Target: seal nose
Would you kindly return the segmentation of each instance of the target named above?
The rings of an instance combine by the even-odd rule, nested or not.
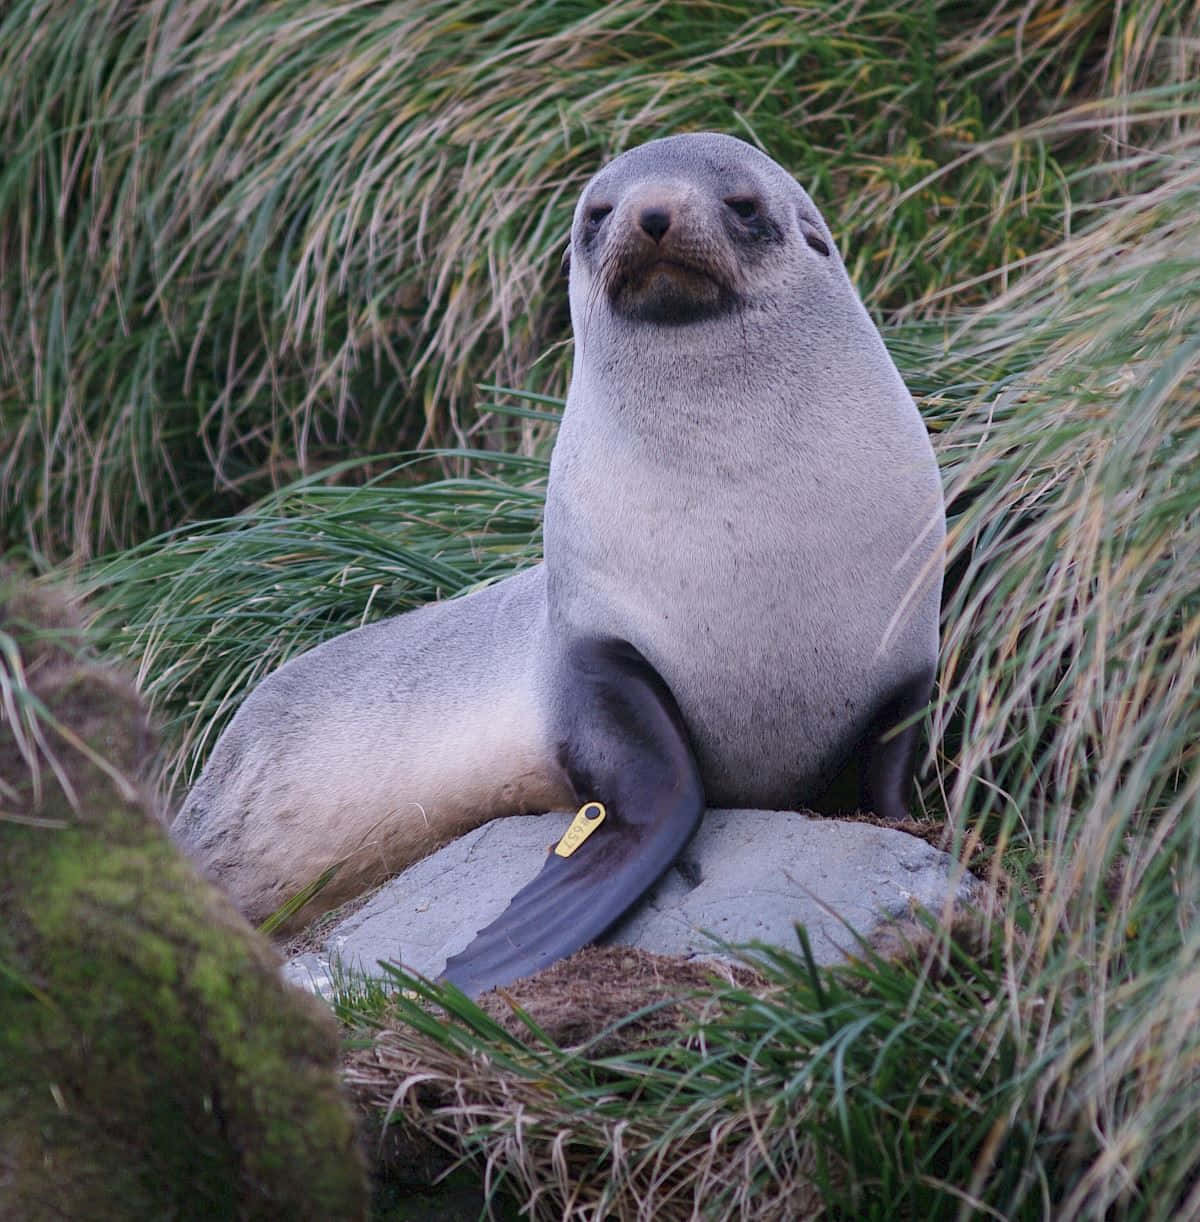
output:
[[[648,207],[641,212],[639,219],[639,224],[642,230],[658,243],[670,227],[671,217],[668,211],[659,207]]]

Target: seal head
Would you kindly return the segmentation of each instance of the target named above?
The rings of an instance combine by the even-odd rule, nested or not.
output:
[[[793,234],[821,255],[829,256],[833,243],[817,211],[778,164],[735,138],[711,134],[655,140],[621,156],[595,176],[583,193],[575,211],[569,255],[573,285],[585,298],[602,293],[614,314],[629,321],[684,325],[727,315],[776,294],[770,269]]]

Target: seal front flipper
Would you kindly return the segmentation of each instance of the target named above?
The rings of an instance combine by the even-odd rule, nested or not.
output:
[[[920,672],[898,687],[878,711],[866,736],[859,748],[859,808],[886,819],[900,821],[908,818],[908,798],[912,783],[920,727],[915,720],[928,706],[933,686],[932,670]]]
[[[559,759],[576,792],[582,810],[556,851],[550,853],[539,875],[516,895],[505,911],[445,966],[445,978],[472,996],[539,970],[597,939],[629,910],[673,863],[697,827],[704,808],[704,795],[698,769],[675,701],[663,680],[632,645],[616,639],[571,640],[555,683]],[[592,824],[582,806],[595,803],[603,807],[602,821]],[[587,834],[572,848],[577,828]]]

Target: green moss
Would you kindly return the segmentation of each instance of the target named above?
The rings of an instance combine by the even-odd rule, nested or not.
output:
[[[0,771],[16,795],[16,819],[0,817],[0,1143],[0,1216],[16,1218],[359,1218],[365,1214],[365,1191],[356,1128],[337,1081],[338,1036],[331,1018],[317,1003],[282,984],[272,950],[176,852],[135,781],[148,762],[149,742],[137,698],[120,680],[57,647],[39,652],[6,604],[0,624],[25,643],[27,688],[47,712],[40,802],[35,803],[31,764],[7,724],[0,730]]]

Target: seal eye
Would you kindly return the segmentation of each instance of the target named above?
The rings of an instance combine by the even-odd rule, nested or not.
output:
[[[738,196],[728,198],[724,202],[740,219],[748,221],[756,218],[759,213],[758,201],[751,197]]]
[[[595,205],[587,209],[585,215],[585,223],[591,230],[597,228],[607,215],[608,216],[612,210],[612,205]]]

